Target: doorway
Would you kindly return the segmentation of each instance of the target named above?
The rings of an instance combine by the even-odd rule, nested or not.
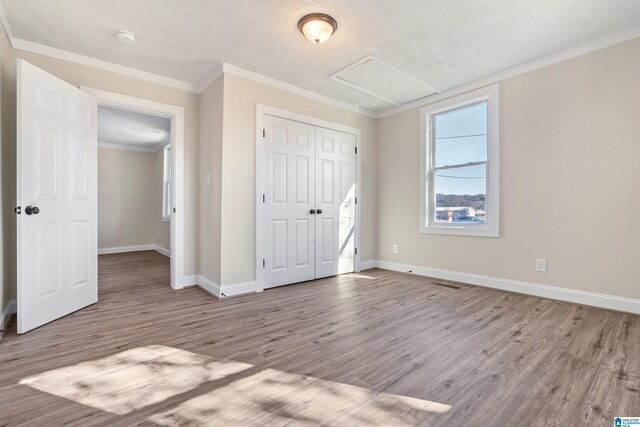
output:
[[[171,197],[167,205],[171,208],[170,229],[171,268],[170,285],[176,289],[184,287],[183,255],[183,173],[184,115],[183,108],[147,100],[86,88],[79,88],[19,58],[17,64],[17,98],[16,202],[17,305],[18,333],[23,333],[97,302],[98,297],[97,256],[98,251],[97,232],[97,116],[98,104],[167,117],[170,122],[170,178],[166,184]]]
[[[360,130],[269,107],[258,106],[257,115],[256,186],[257,190],[256,209],[256,246],[257,290],[331,276],[360,270],[358,256],[360,213],[358,202],[360,188],[358,151]]]
[[[169,117],[129,110],[118,107],[99,104],[97,116],[98,154],[98,255],[148,251],[155,251],[170,258],[170,226],[172,209],[171,174],[171,122]],[[170,282],[168,277],[161,282]]]
[[[160,210],[162,217],[161,223],[155,228],[153,247],[146,246],[146,248],[155,250],[166,255],[170,255],[170,283],[172,288],[181,290],[184,286],[184,211],[183,179],[184,137],[184,112],[182,107],[176,106],[82,86],[81,89],[97,97],[99,109],[113,109],[131,115],[137,114],[152,118],[148,120],[168,120],[169,130],[168,140],[149,144],[154,147],[146,147],[156,155],[155,164],[159,172],[160,158],[162,162],[162,204]],[[106,141],[100,141],[103,148],[107,148]]]

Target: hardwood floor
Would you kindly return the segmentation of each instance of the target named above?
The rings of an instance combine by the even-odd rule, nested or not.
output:
[[[640,416],[640,316],[587,307],[387,271],[373,270],[273,289],[264,293],[217,300],[196,287],[174,292],[168,285],[168,259],[154,252],[100,256],[100,302],[21,336],[16,336],[14,323],[0,344],[0,425],[195,425],[343,425],[366,424],[395,425],[612,425],[614,416]]]

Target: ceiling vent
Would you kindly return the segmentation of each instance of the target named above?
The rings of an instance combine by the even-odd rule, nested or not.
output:
[[[331,79],[372,96],[393,105],[402,105],[414,100],[438,93],[440,91],[371,55],[332,75]]]

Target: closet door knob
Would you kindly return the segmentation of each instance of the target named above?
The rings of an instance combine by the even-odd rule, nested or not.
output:
[[[36,216],[39,212],[39,208],[37,207],[27,206],[25,209],[25,213],[28,215],[36,214]]]
[[[321,209],[317,209],[317,214],[322,214],[323,212],[323,210]]]
[[[311,214],[316,214],[316,210],[314,209],[312,209],[308,212]]]

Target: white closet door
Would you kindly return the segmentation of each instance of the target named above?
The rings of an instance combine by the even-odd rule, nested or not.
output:
[[[315,127],[310,125],[271,116],[265,114],[264,163],[265,179],[264,214],[264,252],[264,288],[315,279],[314,215],[310,211],[315,208]]]
[[[316,208],[317,212],[316,217],[316,278],[325,277],[354,271],[355,233],[355,193],[356,159],[355,155],[356,139],[355,135],[319,127],[316,130]]]
[[[18,333],[23,333],[97,301],[97,98],[20,59],[17,68],[17,199],[22,211],[17,218],[17,249]]]

